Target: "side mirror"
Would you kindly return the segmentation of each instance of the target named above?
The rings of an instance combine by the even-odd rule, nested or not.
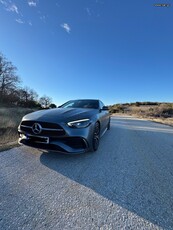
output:
[[[104,111],[108,111],[109,110],[108,106],[103,106],[102,109]]]

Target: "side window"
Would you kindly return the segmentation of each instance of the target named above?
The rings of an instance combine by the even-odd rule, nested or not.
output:
[[[104,105],[103,102],[99,101],[100,103],[99,102],[100,106],[100,109],[102,109]]]
[[[74,103],[74,101],[70,103],[69,103],[65,106],[63,107],[65,108],[69,108],[73,107]]]

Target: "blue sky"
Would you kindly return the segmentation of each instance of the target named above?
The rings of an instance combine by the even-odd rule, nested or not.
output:
[[[110,104],[141,101],[158,101],[173,102],[173,3],[171,0],[158,1],[154,0],[52,0],[0,0],[0,50],[18,69],[18,74],[22,80],[22,84],[36,90],[41,97],[44,94],[50,96],[57,105],[71,99],[86,98],[99,98],[106,104]],[[154,7],[155,3],[165,3],[172,4],[170,7]]]

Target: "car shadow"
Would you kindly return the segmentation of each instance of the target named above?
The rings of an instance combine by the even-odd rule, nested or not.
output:
[[[115,126],[112,126],[110,131],[107,132],[101,139],[99,150],[93,153],[88,153],[77,155],[66,155],[64,154],[51,152],[47,153],[41,153],[40,160],[42,164],[74,181],[91,189],[102,196],[124,208],[134,213],[148,221],[165,229],[173,229],[173,203],[170,199],[173,193],[164,189],[165,194],[160,190],[160,182],[155,179],[156,174],[152,170],[151,163],[145,162],[146,154],[137,156],[138,152],[133,145],[131,146],[122,139],[129,138],[135,134],[136,130],[130,129],[128,131],[123,128]],[[173,181],[171,177],[170,186],[173,185]],[[123,134],[125,138],[121,138]]]

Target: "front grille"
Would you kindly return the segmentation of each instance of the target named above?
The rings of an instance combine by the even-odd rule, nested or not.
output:
[[[35,124],[33,123],[38,123],[40,124],[42,128],[41,133],[38,134],[38,135],[55,137],[63,136],[65,135],[65,131],[64,130],[60,125],[53,123],[46,122],[32,121],[22,121],[21,125],[20,126],[21,131],[23,131],[29,134],[32,134],[37,135],[33,132],[32,127]]]
[[[42,127],[42,128],[57,129],[61,129],[63,128],[59,125],[54,123],[45,122],[33,121],[22,121],[21,125],[28,126],[32,127],[34,123],[39,123]]]

